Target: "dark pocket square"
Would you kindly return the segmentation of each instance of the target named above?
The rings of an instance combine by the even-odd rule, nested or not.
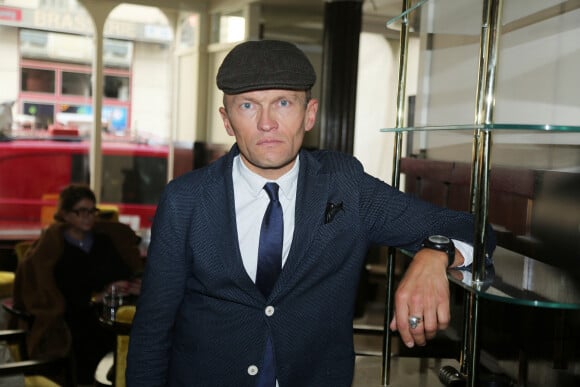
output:
[[[335,216],[339,211],[343,210],[343,203],[341,202],[337,203],[333,203],[329,202],[326,207],[325,216],[325,224],[331,223]]]

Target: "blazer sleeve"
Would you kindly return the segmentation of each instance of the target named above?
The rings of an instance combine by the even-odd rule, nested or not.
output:
[[[166,385],[168,377],[170,352],[172,344],[174,322],[184,295],[187,274],[190,269],[186,247],[188,225],[192,210],[184,207],[183,203],[191,203],[192,190],[170,183],[162,196],[157,208],[152,230],[152,235],[143,277],[141,290],[132,327],[127,360],[126,381],[128,387],[153,385],[158,386]]]
[[[430,235],[439,234],[473,245],[473,232],[475,225],[473,215],[466,212],[457,211],[437,206],[400,191],[381,181],[365,173],[360,184],[361,190],[361,216],[365,219],[372,220],[366,222],[368,234],[373,242],[380,244],[406,249],[412,252],[418,251],[423,240]],[[496,237],[490,225],[488,225],[488,238],[486,248],[486,259],[488,264],[492,264],[491,257],[496,245]]]

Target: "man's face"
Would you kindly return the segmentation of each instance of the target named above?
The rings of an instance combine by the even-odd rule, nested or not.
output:
[[[311,130],[315,123],[318,106],[318,101],[312,99],[306,103],[306,91],[276,90],[264,90],[224,96],[224,107],[219,109],[227,132],[230,136],[235,136],[244,163],[252,171],[268,179],[276,179],[291,169],[294,164],[296,156],[302,144],[305,132]]]

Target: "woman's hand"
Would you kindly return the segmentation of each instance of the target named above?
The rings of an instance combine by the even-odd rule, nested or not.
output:
[[[139,278],[129,280],[119,280],[105,286],[102,292],[98,293],[93,296],[93,302],[102,302],[103,298],[107,295],[118,296],[139,295],[141,288],[141,279]]]
[[[138,295],[140,294],[141,286],[141,278],[136,278],[129,281],[128,282],[128,288],[127,292],[132,295]]]
[[[141,278],[136,278],[131,280],[122,280],[114,282],[109,285],[105,289],[105,294],[133,295],[139,295],[141,288]]]

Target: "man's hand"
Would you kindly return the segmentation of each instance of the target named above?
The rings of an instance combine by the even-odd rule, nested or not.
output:
[[[433,338],[438,330],[446,329],[450,321],[449,290],[449,285],[446,272],[448,260],[446,253],[430,249],[422,249],[416,254],[401,281],[395,295],[395,310],[394,317],[390,324],[391,330],[398,330],[405,345],[410,348],[416,345],[422,346],[426,344],[426,340]],[[420,318],[420,322],[413,329],[408,322],[411,316]],[[463,263],[463,257],[457,252],[454,266]]]

